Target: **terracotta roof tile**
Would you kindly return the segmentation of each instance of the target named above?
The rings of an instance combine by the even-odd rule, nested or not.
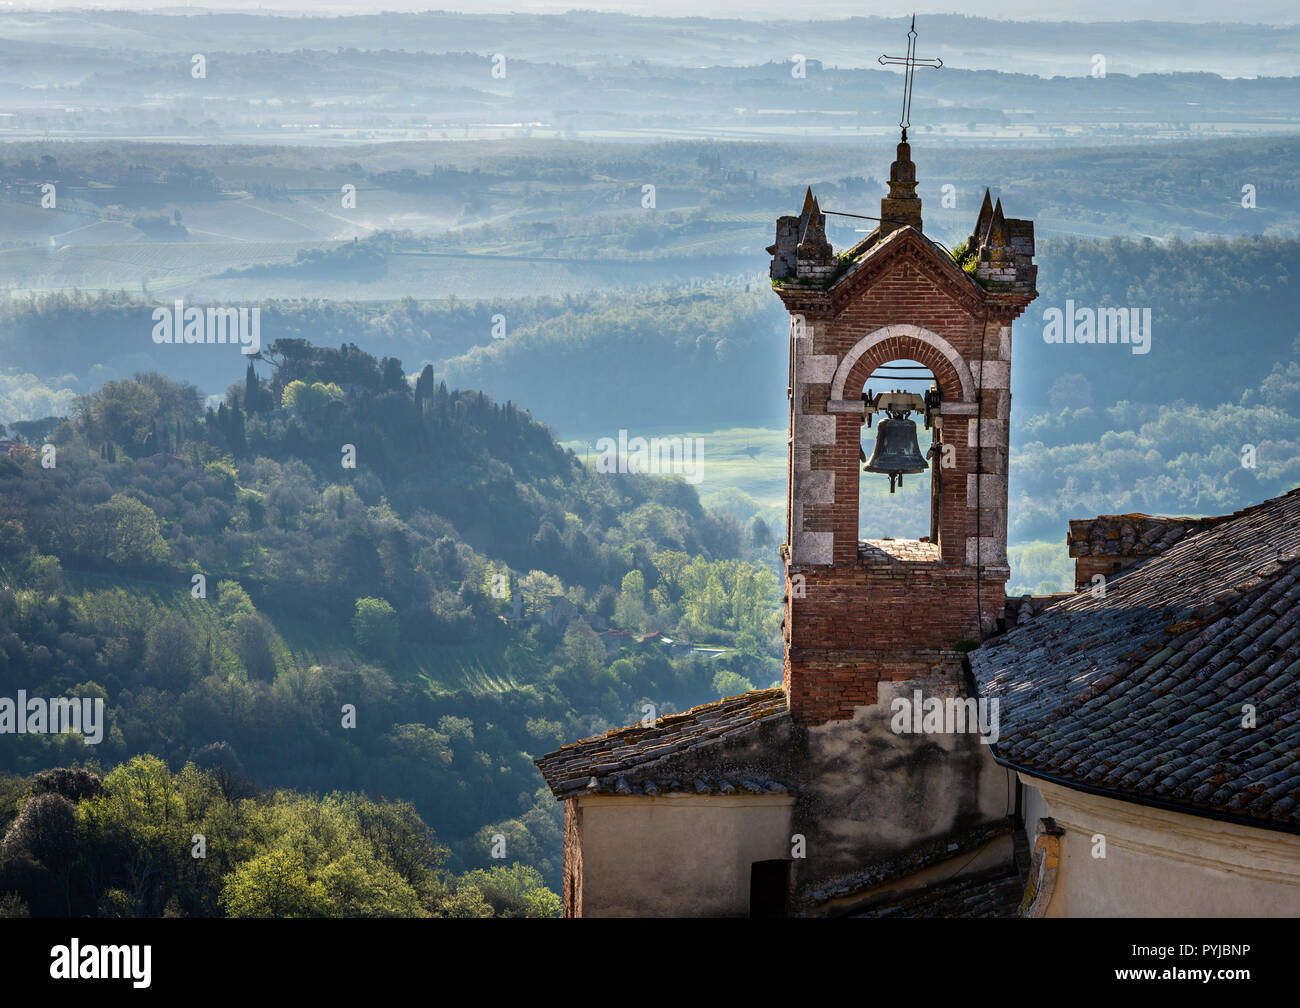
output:
[[[1017,918],[1024,895],[1026,881],[1016,872],[1005,869],[995,869],[973,876],[969,876],[928,887],[921,891],[904,894],[854,912],[849,916],[871,918]]]
[[[790,719],[781,687],[752,692],[695,707],[685,712],[659,717],[653,729],[637,724],[567,745],[534,761],[554,794],[561,798],[587,793],[603,793],[629,795],[674,792],[721,794],[774,794],[789,791],[789,783],[762,775],[752,779],[738,775],[693,775],[684,783],[673,776],[680,769],[676,756],[700,752],[753,727]],[[657,768],[665,772],[656,776]]]
[[[1222,519],[1153,519],[1148,516],[1110,516],[1106,541],[1148,541],[1149,528],[1172,522],[1151,543],[1163,543],[1154,556],[1107,583],[1103,599],[1085,590],[971,653],[971,664],[982,695],[999,700],[1001,739],[994,748],[999,758],[1025,769],[1139,800],[1157,800],[1195,813],[1224,815],[1260,825],[1300,828],[1300,596],[1300,489]],[[1243,727],[1245,705],[1255,708],[1256,727]],[[1096,549],[1096,526],[1093,522],[1085,548]]]

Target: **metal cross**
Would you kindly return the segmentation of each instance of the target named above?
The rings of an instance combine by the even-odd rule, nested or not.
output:
[[[916,66],[939,68],[943,66],[941,59],[937,58],[919,59],[915,57],[915,50],[917,34],[915,30],[915,15],[913,15],[908,37],[908,52],[906,57],[894,57],[883,55],[877,61],[882,65],[905,65],[905,84],[902,111],[899,124],[902,129],[902,141],[907,142],[907,130],[910,125],[910,109],[912,93],[914,70]]]

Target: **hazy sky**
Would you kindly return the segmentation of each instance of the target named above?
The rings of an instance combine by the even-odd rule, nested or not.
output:
[[[869,16],[897,17],[906,12],[966,14],[970,16],[1025,20],[1152,20],[1210,22],[1227,21],[1266,24],[1300,24],[1300,5],[1294,0],[1251,0],[1226,6],[1221,0],[1090,0],[1086,5],[1074,0],[973,0],[961,3],[916,1],[906,5],[878,0],[815,0],[805,3],[786,0],[457,0],[441,3],[429,0],[374,0],[371,4],[354,0],[227,0],[220,3],[179,4],[172,0],[83,0],[74,4],[54,0],[27,0],[2,5],[10,10],[97,9],[201,10],[207,9],[304,13],[372,13],[383,10],[406,11],[440,9],[479,13],[558,13],[575,9],[595,10],[654,16],[696,16],[759,19],[812,19]]]

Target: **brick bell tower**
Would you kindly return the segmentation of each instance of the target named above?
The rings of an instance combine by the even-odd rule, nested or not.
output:
[[[962,654],[998,623],[1005,603],[1008,461],[1012,324],[1037,295],[1032,221],[1007,219],[986,191],[974,230],[956,258],[924,234],[916,171],[904,130],[875,231],[837,258],[825,234],[825,215],[809,189],[800,215],[778,218],[771,270],[774,289],[790,313],[787,524],[781,553],[785,567],[784,688],[793,720],[805,727],[852,719],[856,708],[875,704],[882,681],[905,680],[949,687],[962,682]],[[895,361],[918,362],[933,373],[930,535],[919,540],[859,539],[859,493],[863,448],[870,455],[875,431],[866,429],[866,392],[885,390],[873,372]]]

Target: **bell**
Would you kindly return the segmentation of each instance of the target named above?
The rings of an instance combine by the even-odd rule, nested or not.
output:
[[[900,486],[903,474],[914,474],[926,471],[928,466],[919,449],[915,423],[909,419],[885,418],[878,423],[876,446],[870,459],[863,467],[864,471],[890,475],[890,493],[895,492],[895,479]]]

